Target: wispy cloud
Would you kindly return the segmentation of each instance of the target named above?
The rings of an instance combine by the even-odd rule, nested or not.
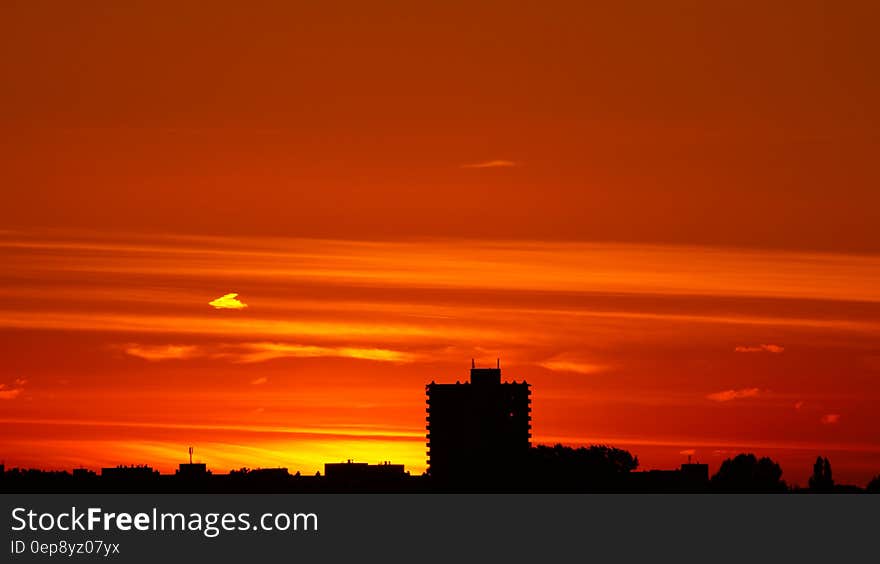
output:
[[[758,397],[761,391],[757,388],[745,388],[743,389],[733,389],[721,391],[709,394],[705,397],[710,400],[720,402],[726,402],[734,400]]]
[[[176,345],[172,344],[164,345],[151,345],[129,344],[123,346],[124,352],[129,355],[151,361],[174,360],[188,359],[203,355],[203,351],[198,347],[194,345]]]
[[[14,399],[22,393],[23,389],[17,388],[7,389],[5,385],[0,384],[0,400],[9,400]]]
[[[820,420],[822,424],[830,425],[839,423],[841,417],[840,414],[830,413],[831,414],[826,414],[822,416]]]
[[[365,242],[361,241],[296,239],[182,238],[151,240],[150,244],[69,243],[50,240],[29,242],[0,240],[0,252],[7,248],[53,249],[64,252],[45,256],[36,263],[17,267],[20,275],[38,271],[92,278],[97,275],[112,283],[114,276],[141,274],[140,280],[170,276],[186,277],[200,281],[239,275],[255,281],[272,281],[289,285],[303,282],[364,283],[398,287],[421,287],[426,284],[448,288],[468,288],[478,285],[481,289],[526,290],[691,296],[715,296],[880,302],[880,288],[874,282],[880,274],[880,257],[773,251],[748,251],[695,246],[653,245],[504,241]],[[487,261],[508,276],[485,277]],[[796,315],[786,318],[795,324],[815,320]],[[826,327],[841,317],[820,316]],[[870,331],[876,330],[876,323],[868,323]],[[776,320],[780,315],[766,315]]]
[[[779,345],[771,344],[762,344],[758,345],[739,346],[735,347],[735,352],[746,353],[756,353],[767,352],[777,354],[784,352],[784,347]]]
[[[794,409],[796,410],[800,410],[804,405],[804,402],[802,401],[797,401],[794,405]]]
[[[475,169],[498,168],[511,168],[520,166],[519,163],[508,160],[490,160],[481,162],[474,163],[462,164],[460,167],[464,169]]]
[[[122,345],[122,350],[128,355],[151,361],[178,360],[203,358],[244,363],[255,363],[284,358],[308,358],[331,357],[400,363],[411,362],[417,359],[415,354],[402,351],[380,348],[339,346],[335,347],[274,342],[248,342],[235,344],[222,344],[206,346],[170,344],[164,345],[144,345],[135,343]],[[256,378],[251,384],[258,385],[268,382],[267,378]]]
[[[679,454],[689,456],[691,456],[695,455],[696,451],[695,449],[686,449],[680,451]]]
[[[228,293],[208,303],[216,309],[242,309],[249,306],[236,298],[240,294],[234,293]]]
[[[253,363],[283,358],[303,358],[336,357],[378,361],[403,363],[415,361],[415,355],[406,352],[377,348],[339,347],[330,347],[269,342],[244,343],[240,350],[227,354],[238,362]]]
[[[581,374],[592,374],[607,370],[606,366],[598,364],[576,360],[564,359],[557,358],[555,359],[550,359],[537,364],[549,370],[560,372],[569,372]]]
[[[11,400],[17,398],[24,390],[24,386],[28,381],[24,379],[19,378],[14,381],[14,386],[11,387],[4,384],[0,383],[0,400]]]
[[[251,381],[252,386],[253,385],[262,385],[267,383],[269,378],[265,377],[259,377]]]

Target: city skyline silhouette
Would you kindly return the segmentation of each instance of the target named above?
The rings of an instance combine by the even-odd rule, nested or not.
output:
[[[286,468],[240,468],[225,474],[214,474],[206,463],[192,459],[196,448],[187,447],[188,462],[181,462],[173,475],[163,475],[148,464],[122,464],[101,469],[100,474],[83,468],[60,472],[0,467],[0,491],[17,492],[280,492],[290,491],[410,493],[414,492],[705,493],[776,493],[799,492],[822,493],[880,493],[880,473],[864,487],[835,483],[828,458],[817,457],[807,489],[785,483],[782,470],[773,460],[743,453],[725,460],[716,474],[710,478],[709,465],[691,461],[691,455],[678,469],[638,471],[638,457],[609,445],[579,447],[531,445],[531,391],[528,382],[504,382],[499,358],[495,368],[477,367],[472,359],[469,381],[450,383],[431,383],[426,386],[426,444],[429,469],[422,475],[412,476],[403,465],[385,461],[375,465],[351,460],[324,463],[324,471],[309,477]]]

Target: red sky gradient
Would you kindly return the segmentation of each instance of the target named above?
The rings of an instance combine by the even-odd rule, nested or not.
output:
[[[489,365],[500,355],[506,378],[532,382],[535,442],[608,443],[634,451],[644,468],[673,467],[691,454],[715,468],[725,458],[747,450],[779,460],[789,482],[805,484],[816,455],[829,456],[837,479],[864,484],[880,467],[880,259],[879,76],[876,3],[712,6],[704,2],[567,2],[321,3],[317,5],[143,2],[69,4],[7,1],[0,10],[0,127],[0,221],[0,457],[9,465],[69,468],[148,462],[166,472],[185,459],[188,445],[214,470],[281,465],[312,474],[327,460],[397,461],[424,471],[424,384],[466,378],[471,357]],[[236,292],[243,309],[215,309],[208,302]]]

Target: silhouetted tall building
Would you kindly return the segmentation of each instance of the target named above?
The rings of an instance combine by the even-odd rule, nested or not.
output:
[[[472,366],[470,382],[450,384],[431,383],[426,386],[427,398],[427,440],[429,473],[438,482],[462,482],[465,478],[470,482],[492,476],[501,479],[516,472],[527,455],[530,447],[530,387],[529,383],[502,382],[500,366],[495,368],[477,368]]]

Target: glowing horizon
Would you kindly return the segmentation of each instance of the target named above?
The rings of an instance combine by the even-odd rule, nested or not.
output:
[[[62,459],[91,467],[111,461],[104,447],[133,457],[135,446],[120,447],[119,435],[145,445],[141,456],[167,472],[185,442],[194,443],[214,469],[285,464],[312,473],[325,462],[361,456],[397,460],[416,473],[424,471],[423,387],[426,382],[465,379],[467,359],[502,357],[505,377],[533,382],[535,443],[606,437],[646,450],[641,458],[645,467],[672,466],[684,449],[715,463],[726,445],[737,444],[797,460],[810,458],[811,448],[845,453],[854,466],[838,463],[842,475],[863,476],[859,460],[880,458],[880,445],[869,431],[849,428],[868,398],[809,388],[777,375],[780,365],[803,370],[802,351],[845,338],[844,354],[878,334],[880,316],[865,312],[866,304],[880,303],[873,281],[880,280],[880,256],[727,249],[701,246],[449,240],[368,243],[343,240],[138,237],[149,244],[132,247],[121,234],[74,242],[17,233],[0,238],[8,278],[0,289],[0,330],[20,340],[36,334],[55,343],[84,343],[74,355],[85,357],[63,371],[93,373],[89,376],[48,377],[51,371],[4,383],[6,423],[30,441],[6,440],[6,460],[35,461],[36,445],[55,445],[59,425],[90,431],[79,440],[79,454],[45,459],[54,468]],[[724,431],[726,423],[754,413],[815,428],[813,442],[804,443],[801,433],[771,432],[761,426]],[[684,358],[709,356],[720,368],[689,381],[676,374]],[[227,312],[207,304],[220,293],[214,287],[242,288],[233,298],[249,305]],[[609,425],[580,410],[614,411],[616,405],[633,411],[632,421]],[[681,421],[669,409],[697,415],[706,434],[681,431]],[[64,279],[64,293],[36,281]],[[678,360],[664,351],[681,348],[684,341],[689,347]],[[486,273],[504,273],[498,280],[480,277]],[[160,411],[133,407],[146,401]],[[670,381],[656,380],[658,365]],[[176,413],[188,401],[199,407]],[[144,381],[131,380],[127,372],[143,375]],[[693,275],[710,268],[711,276]]]

